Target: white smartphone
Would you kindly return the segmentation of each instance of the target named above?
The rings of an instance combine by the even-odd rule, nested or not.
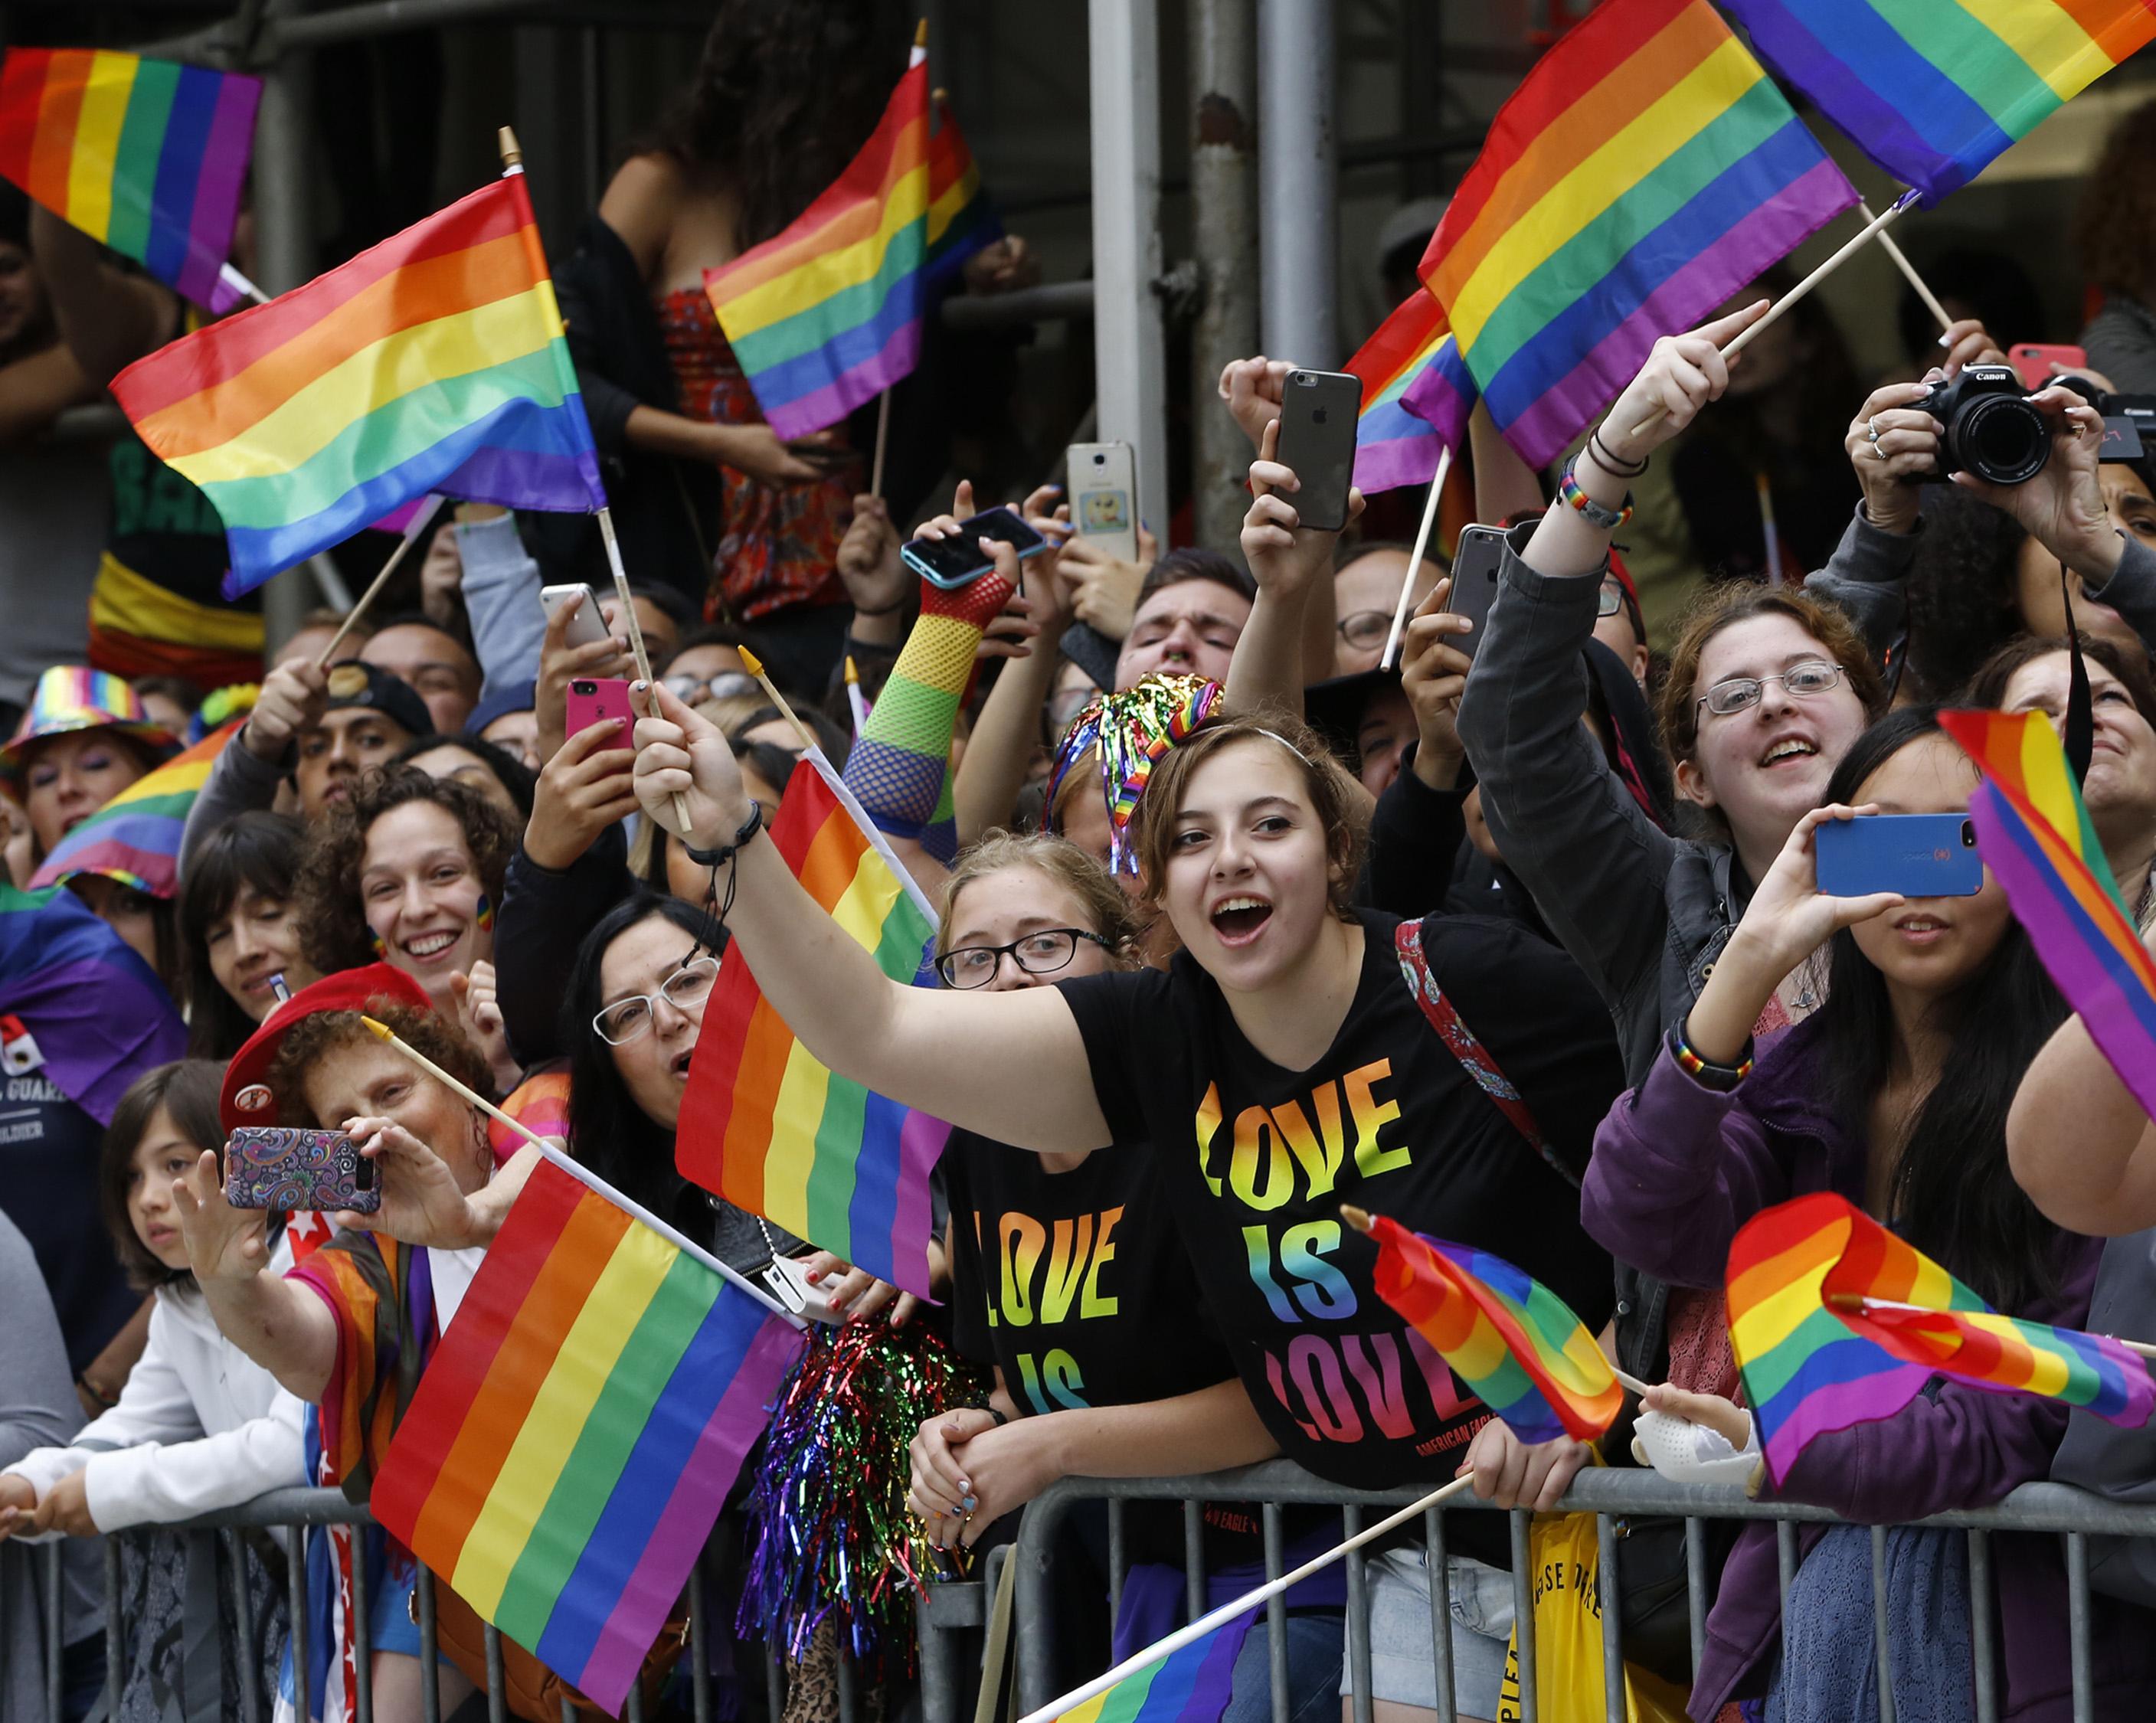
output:
[[[1071,520],[1075,530],[1124,562],[1137,562],[1139,551],[1134,495],[1134,456],[1131,445],[1122,443],[1070,444],[1066,454]]]
[[[550,622],[566,603],[579,595],[584,601],[572,619],[567,631],[566,644],[572,647],[595,644],[608,637],[607,625],[595,593],[588,583],[574,583],[542,587],[540,594],[542,607]]]

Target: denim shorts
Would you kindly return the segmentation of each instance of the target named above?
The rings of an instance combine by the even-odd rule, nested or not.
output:
[[[1434,1710],[1437,1702],[1429,1583],[1421,1546],[1396,1548],[1371,1560],[1367,1567],[1370,1601],[1371,1677],[1373,1699]],[[1446,1556],[1450,1621],[1450,1641],[1456,1712],[1463,1717],[1495,1720],[1515,1616],[1513,1580],[1511,1572],[1460,1555]],[[1352,1693],[1352,1667],[1343,1666],[1340,1692]]]

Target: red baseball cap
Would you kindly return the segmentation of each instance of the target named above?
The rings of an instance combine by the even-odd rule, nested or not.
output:
[[[241,1126],[275,1123],[277,1100],[264,1080],[287,1033],[301,1019],[326,1011],[367,1012],[383,1003],[433,1009],[432,1001],[413,977],[384,961],[338,972],[310,985],[276,1007],[229,1062],[220,1095],[220,1121],[228,1133]]]

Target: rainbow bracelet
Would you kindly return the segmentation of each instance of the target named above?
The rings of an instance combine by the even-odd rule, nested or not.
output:
[[[1753,1044],[1748,1037],[1741,1059],[1735,1065],[1722,1064],[1705,1059],[1690,1047],[1681,1028],[1671,1030],[1671,1053],[1677,1064],[1688,1076],[1710,1088],[1723,1090],[1733,1090],[1750,1074],[1753,1068]]]
[[[1578,484],[1572,464],[1568,464],[1559,478],[1558,490],[1559,501],[1578,511],[1595,527],[1611,531],[1631,519],[1634,510],[1632,496],[1628,490],[1620,508],[1614,510],[1590,498]]]

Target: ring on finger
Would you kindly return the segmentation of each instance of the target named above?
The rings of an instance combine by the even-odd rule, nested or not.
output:
[[[1866,423],[1866,433],[1869,441],[1876,447],[1880,440],[1881,433],[1876,416],[1869,417]]]

